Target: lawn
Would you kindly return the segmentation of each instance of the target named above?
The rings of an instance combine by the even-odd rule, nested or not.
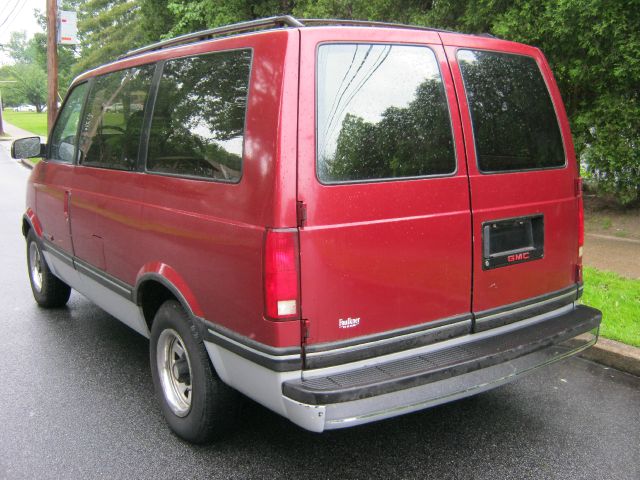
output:
[[[42,136],[47,136],[47,116],[46,112],[41,113],[31,112],[16,112],[7,110],[3,110],[3,119],[15,126],[22,129],[33,133]]]
[[[585,304],[597,308],[603,312],[603,318],[600,333],[604,337],[634,346],[640,347],[640,280],[626,279],[614,273],[600,270],[590,267],[584,267],[584,294],[581,300]]]

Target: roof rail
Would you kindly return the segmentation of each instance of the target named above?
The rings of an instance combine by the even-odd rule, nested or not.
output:
[[[314,18],[312,19],[298,19],[306,26],[332,25],[355,26],[384,27],[388,27],[406,29],[422,30],[449,33],[457,33],[452,31],[421,26],[395,23],[363,20],[337,19],[320,19]]]
[[[148,52],[162,49],[182,44],[190,43],[224,34],[236,33],[283,25],[291,27],[302,27],[305,25],[290,15],[282,15],[236,23],[192,33],[187,34],[155,43],[147,46],[132,50],[121,56],[117,59],[122,59]]]
[[[236,23],[183,35],[162,41],[130,51],[117,58],[120,60],[144,53],[207,39],[220,35],[244,32],[279,26],[298,27],[326,25],[360,26],[377,27],[387,27],[453,33],[452,31],[421,26],[384,22],[361,20],[337,19],[297,19],[289,15],[282,15]]]

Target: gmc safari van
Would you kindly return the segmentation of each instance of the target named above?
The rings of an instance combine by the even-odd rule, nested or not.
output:
[[[183,36],[140,49],[75,78],[45,146],[36,138],[15,141],[14,157],[43,156],[29,180],[23,227],[32,292],[38,304],[46,308],[66,305],[71,287],[150,340],[151,373],[164,416],[177,435],[192,442],[205,442],[224,432],[232,422],[241,393],[308,430],[318,432],[366,423],[430,407],[496,387],[536,368],[575,354],[596,342],[601,312],[576,303],[582,292],[583,207],[580,181],[566,113],[547,61],[537,48],[502,40],[399,25],[349,21],[300,21],[288,16],[248,22]]]

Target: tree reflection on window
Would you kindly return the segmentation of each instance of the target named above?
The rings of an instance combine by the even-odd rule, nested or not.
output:
[[[494,52],[462,50],[457,53],[472,118],[479,169],[488,172],[557,167],[564,165],[565,161],[561,135],[552,102],[538,66],[532,57]]]
[[[318,94],[317,149],[318,177],[325,182],[357,181],[447,174],[455,171],[455,159],[449,113],[442,81],[434,53],[426,47],[386,45],[335,44],[321,46],[318,61]]]
[[[198,177],[234,182],[239,180],[241,175],[245,114],[251,62],[251,50],[223,52],[171,60],[165,64],[154,110],[147,157],[147,170],[156,172]]]
[[[136,169],[145,105],[154,69],[153,64],[119,71],[97,77],[89,93],[81,131],[79,147],[81,154],[81,163],[86,166],[132,171]]]

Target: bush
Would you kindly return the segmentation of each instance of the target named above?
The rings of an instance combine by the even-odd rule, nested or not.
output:
[[[577,128],[576,142],[577,154],[587,181],[595,186],[598,191],[611,194],[623,205],[627,205],[637,200],[640,196],[640,109],[635,99],[608,95],[599,99],[594,108],[578,115],[575,123]]]

